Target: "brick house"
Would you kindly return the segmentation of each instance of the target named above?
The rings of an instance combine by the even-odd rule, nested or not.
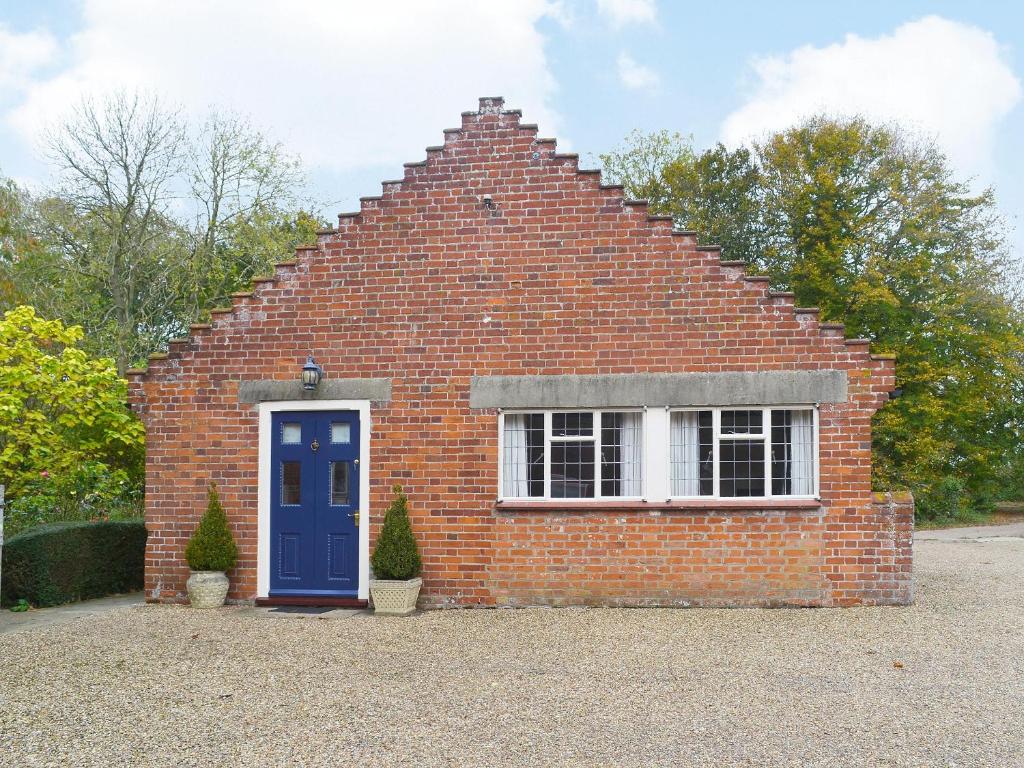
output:
[[[132,404],[147,425],[147,597],[156,601],[182,601],[188,572],[182,551],[204,508],[206,485],[216,482],[241,550],[229,597],[238,600],[357,602],[367,599],[370,548],[395,482],[406,489],[424,560],[422,606],[593,605],[841,605],[910,603],[913,509],[910,497],[870,492],[871,419],[894,385],[894,362],[806,308],[697,239],[586,170],[495,98],[486,98],[418,162],[326,232],[224,308],[129,377]],[[299,380],[309,354],[323,367],[323,380],[309,392]]]

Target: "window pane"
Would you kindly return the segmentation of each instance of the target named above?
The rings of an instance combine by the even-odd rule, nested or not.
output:
[[[502,480],[503,484],[502,496],[510,498],[542,497],[544,493],[544,414],[507,414],[504,419]]]
[[[713,415],[711,411],[700,412],[698,433],[701,447],[700,462],[700,494],[708,496],[714,495],[714,438]]]
[[[345,461],[339,461],[337,462],[331,462],[331,468],[330,479],[331,483],[330,492],[331,505],[349,505],[349,462]]]
[[[334,444],[347,444],[351,442],[351,424],[346,422],[331,423],[331,442]]]
[[[771,450],[772,472],[772,494],[777,495],[810,495],[814,494],[813,459],[813,411],[808,409],[790,410],[772,410]]]
[[[763,426],[763,412],[759,410],[722,410],[721,415],[721,434],[761,434]]]
[[[601,414],[602,442],[601,492],[602,496],[620,496],[633,497],[642,495],[642,414],[638,412]]]
[[[552,436],[557,437],[593,437],[593,420],[594,414],[589,412],[575,412],[571,413],[552,413]]]
[[[595,494],[594,480],[595,476],[594,455],[594,443],[590,441],[551,442],[551,497],[556,498],[593,498]]]
[[[703,495],[713,495],[713,415],[711,411],[675,412],[671,414],[670,429],[671,495],[683,497]]]
[[[294,461],[286,461],[281,463],[281,505],[297,505],[301,503],[300,493],[301,479],[301,466],[300,462]]]
[[[719,447],[720,455],[720,495],[724,497],[765,496],[765,469],[764,442],[760,440],[722,440]]]
[[[297,423],[283,423],[281,426],[281,444],[301,444],[301,424]]]

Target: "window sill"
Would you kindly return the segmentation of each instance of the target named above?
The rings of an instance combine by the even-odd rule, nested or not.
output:
[[[604,500],[598,501],[572,501],[550,500],[497,501],[494,508],[497,513],[534,512],[579,512],[622,511],[626,512],[659,511],[707,511],[810,510],[818,509],[823,505],[819,499],[788,499],[742,498],[738,499],[693,499],[662,501],[627,500],[623,501]]]

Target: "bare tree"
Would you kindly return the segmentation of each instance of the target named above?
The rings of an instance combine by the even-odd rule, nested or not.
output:
[[[278,214],[297,205],[296,192],[304,182],[299,161],[285,153],[280,144],[270,142],[244,118],[214,112],[207,120],[196,139],[189,144],[189,183],[197,214],[192,236],[191,274],[193,278],[192,305],[195,314],[225,300],[229,293],[285,254],[278,252],[267,253],[257,246],[239,249],[235,240],[240,229],[259,225]]]
[[[154,97],[117,93],[100,101],[84,100],[48,138],[49,154],[63,175],[58,202],[47,219],[51,232],[61,251],[70,289],[100,293],[94,324],[109,329],[112,353],[122,374],[145,347],[139,340],[166,326],[178,301],[175,252],[182,244],[173,217],[174,185],[183,170],[185,132],[177,111],[165,107]]]
[[[187,330],[187,325],[228,300],[231,293],[247,285],[257,272],[266,272],[300,242],[311,242],[321,221],[300,209],[297,195],[303,181],[299,163],[240,117],[212,114],[198,130],[186,125],[177,112],[153,97],[120,93],[98,100],[85,100],[47,136],[48,153],[61,173],[59,189],[31,201],[28,219],[43,248],[20,248],[0,266],[0,289],[9,282],[12,296],[23,297],[46,315],[84,326],[91,352],[114,356],[120,373]],[[0,247],[11,239],[0,230]]]

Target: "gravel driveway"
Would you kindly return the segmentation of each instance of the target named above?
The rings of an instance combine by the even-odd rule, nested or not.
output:
[[[0,765],[320,766],[563,766],[758,765],[785,766],[1024,766],[1024,538],[994,540],[920,541],[916,544],[917,605],[908,609],[788,610],[530,610],[431,612],[410,619],[273,617],[238,608],[206,613],[175,607],[128,607],[60,626],[0,636]]]

